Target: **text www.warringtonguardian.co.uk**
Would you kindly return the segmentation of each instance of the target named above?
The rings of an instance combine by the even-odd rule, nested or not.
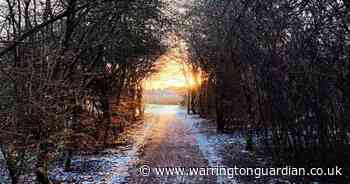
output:
[[[333,168],[313,168],[309,169],[303,168],[297,168],[289,166],[277,168],[242,168],[235,166],[230,168],[224,167],[206,167],[208,168],[200,167],[196,168],[174,167],[158,167],[152,168],[148,165],[144,165],[139,168],[139,173],[144,176],[148,176],[152,174],[159,176],[225,176],[229,178],[233,178],[236,176],[253,176],[257,178],[264,176],[342,176],[342,168],[337,166]]]

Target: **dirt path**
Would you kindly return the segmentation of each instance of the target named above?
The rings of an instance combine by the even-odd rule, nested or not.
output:
[[[221,152],[224,143],[230,144],[240,140],[240,138],[217,134],[215,126],[205,123],[206,121],[195,116],[190,116],[186,115],[186,110],[178,106],[152,105],[148,105],[146,111],[144,123],[137,123],[127,128],[121,137],[125,138],[127,144],[119,146],[115,148],[106,150],[95,155],[75,155],[72,159],[72,171],[68,172],[64,171],[60,162],[52,166],[50,170],[50,178],[57,183],[68,184],[99,184],[140,183],[155,184],[192,183],[196,184],[217,183],[231,183],[235,184],[236,179],[228,179],[227,177],[205,176],[158,176],[153,172],[148,176],[142,176],[138,171],[139,166],[146,164],[153,168],[158,167],[181,167],[190,168],[223,166],[223,162]],[[10,183],[7,179],[4,164],[0,163],[0,182],[5,184]],[[32,177],[28,176],[23,179],[25,184],[29,184],[33,183]]]
[[[190,127],[183,121],[176,117],[179,107],[177,106],[154,106],[149,108],[145,121],[145,128],[146,138],[143,153],[140,158],[142,164],[146,164],[152,167],[208,167],[208,161],[201,151],[192,132]],[[149,176],[141,176],[138,172],[133,171],[130,177],[127,178],[127,183],[216,183],[216,176],[159,176],[152,172]]]
[[[254,176],[244,177],[224,175],[218,176],[203,176],[199,175],[195,176],[158,176],[154,171],[155,167],[168,167],[199,168],[232,167],[236,165],[239,167],[271,167],[268,160],[266,162],[264,155],[260,155],[244,151],[245,139],[240,133],[224,134],[217,132],[215,122],[208,120],[202,119],[196,116],[186,114],[186,110],[178,106],[154,105],[147,105],[144,123],[141,122],[135,123],[127,127],[121,136],[125,140],[125,144],[120,145],[97,154],[87,155],[75,155],[72,159],[72,171],[65,172],[60,161],[55,162],[50,169],[50,177],[55,183],[66,184],[117,184],[121,183],[134,184],[165,184],[190,183],[197,184],[216,183],[235,184],[239,183],[246,184],[252,184],[269,183],[273,184],[282,183],[289,183],[287,178],[271,177],[267,177],[255,178]],[[10,183],[5,165],[0,156],[0,184],[8,184]],[[144,176],[140,175],[138,168],[143,165],[148,165],[154,170],[149,176]],[[27,184],[33,184],[33,175],[25,175],[20,183]]]

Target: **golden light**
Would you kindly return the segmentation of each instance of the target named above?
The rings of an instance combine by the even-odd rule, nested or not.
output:
[[[172,49],[167,53],[159,58],[157,62],[159,68],[159,72],[154,74],[145,80],[144,81],[144,87],[146,90],[155,89],[165,89],[174,87],[179,88],[186,88],[193,87],[196,83],[189,70],[189,66],[185,65],[184,59],[186,59],[186,55],[178,49]],[[197,83],[201,81],[199,79]]]

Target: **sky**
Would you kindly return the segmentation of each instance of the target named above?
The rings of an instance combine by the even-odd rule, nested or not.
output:
[[[186,80],[181,69],[181,64],[177,61],[173,60],[169,59],[171,60],[166,60],[161,63],[160,71],[151,76],[150,78],[146,79],[144,84],[146,89],[164,89],[174,87],[186,87],[187,85]]]
[[[145,80],[144,81],[144,87],[146,90],[153,89],[164,89],[176,87],[177,88],[183,88],[192,87],[195,83],[191,76],[189,71],[189,67],[185,64],[188,57],[187,56],[184,47],[181,43],[178,47],[171,49],[158,59],[157,63],[159,67],[157,73],[155,73]],[[184,75],[184,69],[186,75]],[[186,79],[187,76],[188,82]]]

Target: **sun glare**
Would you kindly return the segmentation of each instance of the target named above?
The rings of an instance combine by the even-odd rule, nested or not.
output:
[[[177,88],[187,88],[193,86],[195,83],[191,76],[191,75],[188,74],[188,71],[186,66],[182,60],[183,58],[179,52],[175,49],[166,54],[158,59],[159,71],[148,78],[144,81],[144,87],[146,90],[155,89],[164,89],[176,87]],[[188,76],[190,77],[184,77],[186,76],[184,75]]]
[[[186,81],[185,77],[182,71],[181,72],[181,68],[180,64],[175,61],[168,61],[168,62],[164,64],[160,67],[160,71],[152,76],[145,80],[145,88],[148,89],[164,89],[174,87],[187,87],[188,85]]]

